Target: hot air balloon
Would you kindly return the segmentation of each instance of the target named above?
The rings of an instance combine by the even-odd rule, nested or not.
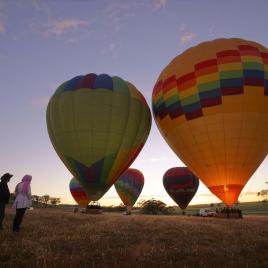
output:
[[[216,196],[228,205],[232,205],[237,201],[238,197],[244,186],[266,156],[268,151],[268,49],[257,43],[245,40],[233,38],[234,39],[220,39],[202,43],[189,49],[173,59],[161,73],[153,90],[152,99],[154,118],[161,133],[169,145],[177,155],[203,182]]]
[[[114,183],[117,179],[132,163],[144,145],[149,133],[151,125],[151,117],[150,110],[142,94],[130,83],[116,76],[112,77],[106,74],[98,75],[91,73],[87,75],[75,77],[59,86],[50,100],[47,107],[47,127],[49,136],[55,150],[65,165],[82,186],[91,200],[96,201],[102,197]]]
[[[163,184],[165,189],[170,196],[179,206],[183,211],[185,210],[197,191],[199,184],[199,179],[186,167],[175,167],[166,171],[163,177]]]
[[[133,207],[138,198],[143,188],[144,182],[144,177],[142,173],[138,170],[137,169],[129,168],[123,173],[115,183],[115,188],[124,205],[128,207],[128,212],[130,212],[132,205]]]
[[[78,204],[81,207],[86,208],[90,201],[91,201],[88,197],[86,193],[80,183],[74,178],[73,177],[70,181],[69,186],[70,191],[74,199]]]

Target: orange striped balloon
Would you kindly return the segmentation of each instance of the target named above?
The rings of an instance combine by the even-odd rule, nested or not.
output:
[[[152,98],[154,118],[161,133],[169,145],[178,156],[203,182],[216,196],[229,206],[236,202],[242,189],[264,159],[268,151],[268,49],[258,43],[241,39],[233,38],[231,39],[220,39],[202,43],[187,50],[172,60],[159,76],[153,91]]]

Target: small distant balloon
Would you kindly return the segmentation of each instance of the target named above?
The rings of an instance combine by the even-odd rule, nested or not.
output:
[[[182,210],[185,210],[192,199],[196,193],[198,189],[199,183],[199,179],[186,167],[175,167],[166,171],[163,177],[163,183],[164,187],[169,195],[179,206]]]
[[[143,188],[144,184],[144,177],[141,171],[140,171],[136,169],[130,168],[121,175],[114,185],[116,190],[124,205],[129,206],[134,206],[134,205],[138,198]]]
[[[74,199],[80,207],[86,208],[90,201],[91,201],[88,197],[86,193],[80,183],[74,178],[73,177],[70,181],[69,186],[70,191]]]

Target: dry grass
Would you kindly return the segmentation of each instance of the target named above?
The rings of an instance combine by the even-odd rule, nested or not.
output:
[[[118,214],[87,215],[48,209],[27,211],[20,233],[13,233],[10,229],[14,211],[8,208],[5,223],[5,230],[0,233],[0,267],[125,267],[267,267],[268,259],[268,216],[247,216],[242,220],[171,216],[151,216],[139,215],[125,216]]]

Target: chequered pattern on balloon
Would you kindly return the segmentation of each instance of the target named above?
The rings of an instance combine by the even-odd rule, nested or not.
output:
[[[264,87],[264,95],[268,97],[268,53],[261,52],[258,48],[250,45],[240,45],[237,50],[225,50],[217,53],[216,58],[212,58],[198,63],[194,65],[194,71],[177,78],[174,74],[163,81],[159,80],[154,89],[153,94],[153,109],[155,117],[162,119],[168,115],[173,119],[183,115],[188,120],[203,116],[202,108],[214,106],[222,104],[222,96],[231,95],[238,95],[244,93],[244,86]]]
[[[98,75],[94,73],[89,73],[91,74],[77,76],[65,82],[61,85],[58,88],[54,95],[57,95],[67,91],[73,91],[83,89],[96,90],[101,89],[124,92],[127,96],[128,95],[130,94],[129,89],[127,83],[120,79],[121,83],[119,85],[118,83],[118,79],[112,79],[118,77],[112,77],[107,74],[102,74]],[[147,106],[146,100],[144,98],[142,94],[139,94],[139,97],[142,103],[146,106]]]
[[[119,182],[117,185],[117,190],[119,190],[121,194],[121,196],[125,196],[124,197],[123,199],[127,201],[127,200],[131,201],[128,203],[135,203],[136,199],[136,196],[138,196],[140,192],[136,189],[129,187],[131,186],[127,184],[122,182]]]
[[[116,159],[116,155],[114,154],[112,155],[108,155],[92,164],[90,167],[88,167],[77,161],[67,156],[65,156],[69,161],[69,163],[76,172],[77,173],[77,177],[86,178],[87,182],[94,185],[94,184],[98,184],[99,179],[100,180],[105,180],[106,176],[107,178],[110,170],[106,167],[111,167]],[[129,152],[129,159],[126,159],[126,160],[125,164],[122,168],[119,169],[118,173],[122,173],[125,168],[125,165],[127,166],[139,153],[144,145],[144,143],[141,143],[141,144],[137,146],[133,146],[133,148],[127,152]]]
[[[140,194],[143,188],[144,182],[144,178],[141,172],[138,171],[134,169],[128,169],[127,171],[122,174],[116,182],[115,185],[116,190],[118,193],[121,199],[125,205],[134,205]]]

